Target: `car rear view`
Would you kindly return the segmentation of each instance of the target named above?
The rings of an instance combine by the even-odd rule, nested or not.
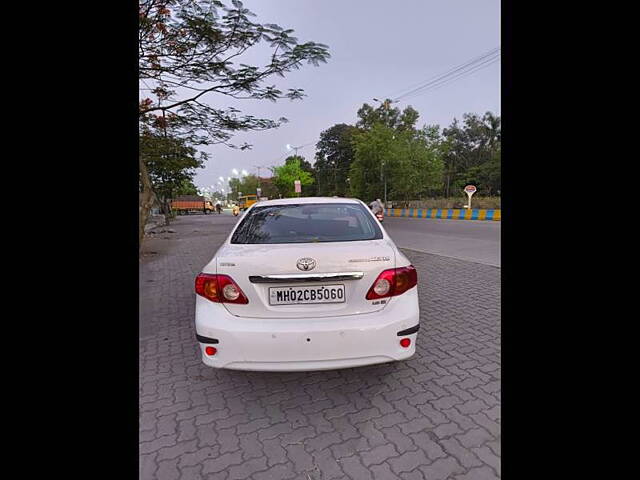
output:
[[[335,198],[307,198],[268,201],[253,205],[196,280],[196,329],[205,365],[221,368],[282,371],[327,369],[357,366],[406,359],[414,353],[419,319],[416,272],[407,259],[396,247],[368,208],[360,201]]]

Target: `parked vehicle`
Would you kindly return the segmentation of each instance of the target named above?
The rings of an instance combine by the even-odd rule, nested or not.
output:
[[[205,196],[189,195],[187,196],[181,196],[172,201],[171,207],[173,211],[180,215],[194,213],[201,213],[208,214],[214,212],[215,208],[212,202],[205,200]]]
[[[293,198],[265,201],[251,206],[216,253],[195,280],[196,301],[195,326],[203,362],[210,367],[245,370],[284,371],[334,369],[403,360],[413,356],[419,325],[419,312],[416,271],[407,258],[395,245],[382,226],[362,201],[342,198]]]
[[[243,211],[247,209],[252,205],[257,202],[257,195],[245,195],[247,196],[242,196],[238,198],[238,205],[241,211]]]

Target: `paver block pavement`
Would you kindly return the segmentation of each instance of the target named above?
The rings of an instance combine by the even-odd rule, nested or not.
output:
[[[215,370],[202,365],[194,330],[195,298],[193,280],[227,235],[232,225],[227,215],[179,217],[171,226],[175,233],[146,240],[145,250],[157,253],[144,255],[140,267],[140,480],[197,479],[348,479],[469,479],[500,478],[500,268],[408,250],[404,250],[418,271],[421,315],[416,355],[406,362],[323,372],[270,373]]]

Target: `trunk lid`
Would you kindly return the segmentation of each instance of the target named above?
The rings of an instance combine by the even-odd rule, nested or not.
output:
[[[342,242],[279,244],[226,244],[216,254],[216,273],[229,275],[240,287],[250,301],[246,305],[223,303],[228,311],[236,316],[258,318],[296,318],[353,315],[375,312],[385,307],[386,302],[366,300],[365,296],[380,272],[396,266],[395,248],[388,239]],[[269,301],[269,289],[280,287],[322,287],[329,285],[344,285],[346,300],[342,303],[319,303],[299,305],[271,305]],[[302,283],[298,281],[282,280],[282,276],[289,277],[318,274],[336,274],[338,273],[355,273],[357,277],[362,272],[362,277],[358,279],[313,281]],[[303,258],[315,260],[315,267],[307,271],[300,270],[297,266],[298,260]],[[249,277],[275,276],[280,276],[276,283],[257,283],[256,278],[252,282]]]

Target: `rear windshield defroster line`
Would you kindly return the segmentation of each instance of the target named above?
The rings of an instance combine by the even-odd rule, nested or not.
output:
[[[246,214],[232,236],[231,243],[236,244],[275,244],[300,243],[341,242],[383,239],[382,231],[367,209],[359,203],[314,203],[312,204],[293,204],[266,206],[255,206]]]

